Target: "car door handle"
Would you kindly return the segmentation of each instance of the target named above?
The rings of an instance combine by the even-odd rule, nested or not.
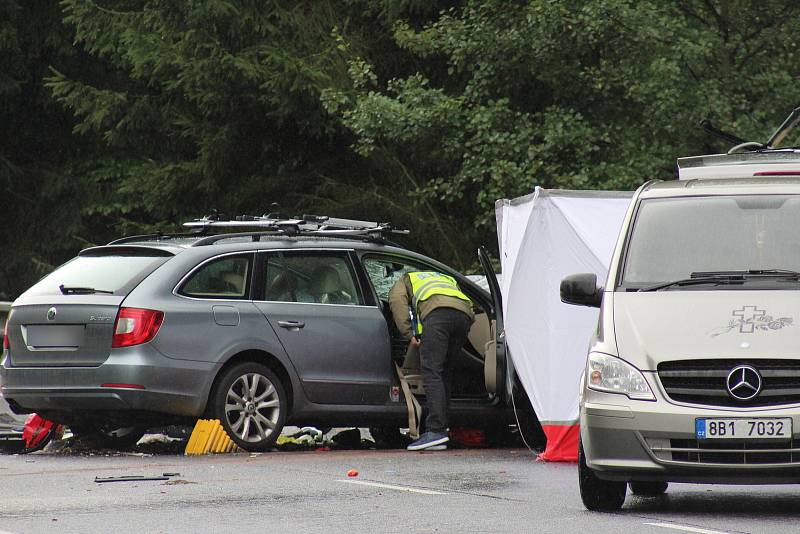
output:
[[[300,329],[304,327],[305,323],[301,321],[278,321],[278,325],[283,328],[290,329]]]

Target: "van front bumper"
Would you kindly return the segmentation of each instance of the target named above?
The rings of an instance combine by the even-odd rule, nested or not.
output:
[[[658,388],[653,388],[657,401],[633,401],[622,395],[584,389],[580,412],[580,432],[587,464],[601,479],[628,481],[634,480],[686,482],[769,484],[800,482],[800,405],[736,409],[678,404],[668,400]],[[698,440],[695,434],[696,419],[709,418],[792,418],[792,440]],[[653,373],[645,373],[650,385],[659,384]]]

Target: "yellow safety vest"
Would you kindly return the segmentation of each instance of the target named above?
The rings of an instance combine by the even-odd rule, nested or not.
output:
[[[470,298],[460,290],[456,281],[453,277],[438,272],[429,271],[425,272],[411,272],[407,273],[412,287],[412,304],[415,313],[419,319],[418,308],[418,304],[435,295],[443,295],[458,298],[470,302]],[[417,334],[422,334],[422,325],[421,320],[417,320]]]

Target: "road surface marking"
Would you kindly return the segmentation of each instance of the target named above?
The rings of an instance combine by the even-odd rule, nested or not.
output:
[[[681,531],[690,532],[698,534],[729,534],[724,531],[712,530],[682,525],[669,523],[643,523],[646,525],[677,530]]]
[[[381,488],[429,495],[446,495],[446,493],[436,491],[413,488],[409,487],[379,483],[353,480],[341,479],[336,481],[339,482],[348,483],[352,484],[368,486]]]

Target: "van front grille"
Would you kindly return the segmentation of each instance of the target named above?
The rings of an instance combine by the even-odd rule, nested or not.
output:
[[[691,462],[701,464],[787,464],[800,462],[800,449],[794,448],[793,440],[783,440],[779,442],[736,442],[684,439],[669,439],[670,447],[650,447],[656,456],[664,458],[665,453],[670,454],[673,461]]]
[[[765,359],[761,360],[715,359],[713,360],[687,360],[664,362],[658,365],[657,370],[659,378],[668,396],[675,401],[704,405],[728,407],[756,407],[800,403],[800,360]],[[726,383],[729,373],[738,365],[749,365],[758,371],[762,379],[762,389],[754,398],[747,400],[740,400],[730,395]]]

